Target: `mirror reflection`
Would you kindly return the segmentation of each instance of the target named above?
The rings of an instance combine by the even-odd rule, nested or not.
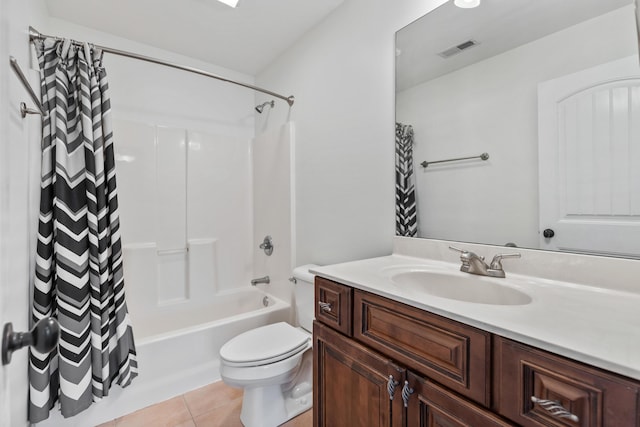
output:
[[[477,8],[461,9],[450,1],[396,33],[396,231],[398,235],[626,257],[640,258],[640,74],[635,4],[630,0],[482,0]]]

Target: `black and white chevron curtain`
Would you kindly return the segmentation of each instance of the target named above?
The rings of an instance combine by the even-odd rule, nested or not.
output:
[[[33,424],[46,419],[57,400],[63,417],[73,416],[107,395],[113,382],[126,387],[138,373],[133,334],[125,301],[116,183],[113,139],[106,73],[101,64],[103,54],[87,45],[79,46],[67,41],[46,40],[35,42],[41,73],[42,104],[49,113],[43,120],[41,181],[41,193],[32,316],[34,322],[49,315],[57,318],[62,332],[58,349],[49,354],[42,354],[32,349],[30,353],[29,379],[30,385],[29,419]]]
[[[413,152],[414,136],[412,127],[409,125],[404,125],[400,123],[396,123],[395,148],[395,185],[396,191],[395,198],[396,220],[396,235],[400,236],[415,237],[417,234],[417,210],[415,194],[415,186],[413,174]]]

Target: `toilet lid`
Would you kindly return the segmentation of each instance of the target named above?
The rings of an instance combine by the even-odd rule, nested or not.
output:
[[[281,322],[260,327],[243,333],[235,337],[222,346],[220,350],[220,356],[224,361],[237,366],[253,366],[274,363],[300,351],[307,347],[310,339],[308,334],[284,322]]]

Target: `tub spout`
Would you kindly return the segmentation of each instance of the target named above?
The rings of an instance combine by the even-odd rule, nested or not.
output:
[[[262,283],[268,284],[270,283],[270,279],[269,276],[265,276],[263,277],[262,277],[254,279],[251,280],[251,284],[252,286],[256,286],[257,284]]]

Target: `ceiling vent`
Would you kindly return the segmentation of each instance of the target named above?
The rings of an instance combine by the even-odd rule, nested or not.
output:
[[[472,39],[471,39],[462,43],[438,53],[438,55],[444,58],[448,58],[458,54],[463,51],[478,45],[480,43]]]

